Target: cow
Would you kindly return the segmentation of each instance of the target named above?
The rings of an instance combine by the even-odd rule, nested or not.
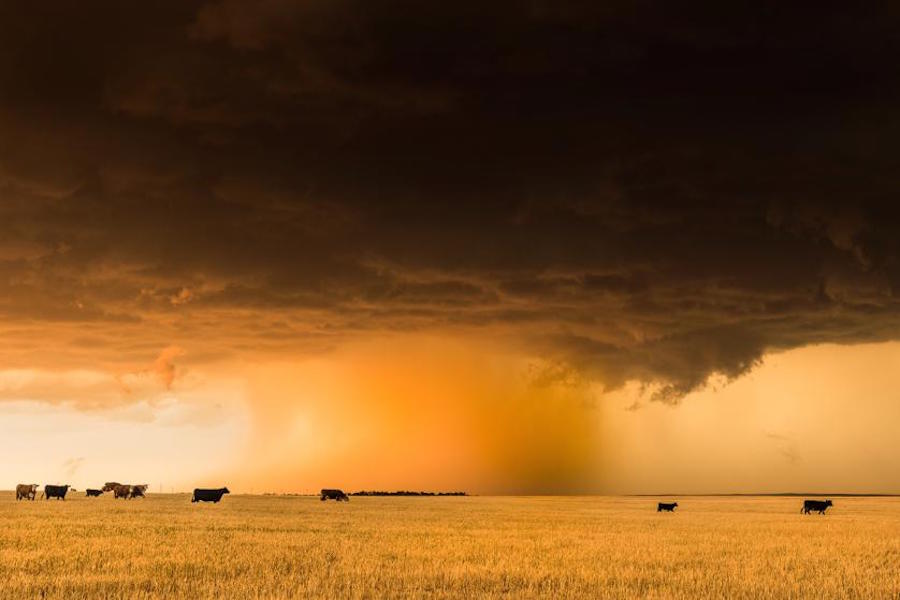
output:
[[[201,488],[194,489],[191,503],[199,502],[209,502],[218,503],[224,494],[229,494],[230,492],[226,486],[222,488],[214,489],[199,489]]]
[[[112,490],[114,495],[114,499],[129,499],[131,492],[131,486],[127,484],[117,484]]]
[[[138,497],[143,498],[145,497],[145,493],[148,487],[148,484],[132,485],[131,490],[129,498],[133,499]]]
[[[665,503],[659,502],[657,508],[657,512],[667,511],[668,512],[674,512],[675,508],[678,506],[678,502],[669,503]]]
[[[325,501],[329,499],[332,499],[339,502],[342,501],[349,501],[349,498],[346,493],[339,489],[322,489],[321,492],[320,501]]]
[[[16,487],[16,500],[26,499],[33,501],[35,500],[38,484],[18,484]]]
[[[55,498],[58,500],[65,500],[65,497],[70,488],[70,485],[45,485],[42,495],[42,499],[48,500],[51,498]]]
[[[117,482],[106,482],[102,488],[100,489],[104,492],[112,492],[118,486],[123,485]]]
[[[97,497],[101,496],[104,492],[100,489],[94,489],[88,488],[85,492],[85,496],[88,497]]]
[[[800,512],[803,514],[810,514],[810,512],[817,512],[820,514],[824,515],[826,510],[833,505],[831,500],[820,501],[818,500],[804,500],[803,507]]]

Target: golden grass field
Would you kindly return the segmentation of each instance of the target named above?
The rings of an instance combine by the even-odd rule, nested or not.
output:
[[[12,493],[0,493],[0,595],[18,598],[266,598],[289,597],[344,598],[484,597],[605,598],[900,598],[900,498],[835,498],[835,507],[825,516],[799,514],[801,498],[682,497],[676,514],[655,513],[655,498],[582,497],[353,498],[350,503],[323,502],[311,497],[226,496],[221,504],[191,504],[187,495],[150,495],[144,500],[85,499],[80,491],[65,501],[16,502]]]

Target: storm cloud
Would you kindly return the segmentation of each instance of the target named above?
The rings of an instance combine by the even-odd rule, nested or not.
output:
[[[250,352],[314,354],[378,332],[447,331],[497,337],[612,391],[633,380],[648,384],[652,399],[675,404],[716,374],[730,380],[749,372],[767,352],[815,344],[883,341],[900,338],[900,215],[894,198],[900,153],[897,62],[900,16],[888,6],[863,18],[844,10],[779,3],[688,3],[677,10],[644,3],[464,2],[223,0],[219,2],[168,1],[140,7],[101,1],[44,4],[5,2],[0,9],[0,307],[7,366],[25,366],[52,354],[61,364],[153,362],[167,388],[175,379],[173,344],[194,362]]]

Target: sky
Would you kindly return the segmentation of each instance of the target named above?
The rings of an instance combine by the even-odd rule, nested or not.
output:
[[[407,2],[399,0],[169,0],[138,6],[109,1],[31,3],[1,0],[0,10],[0,381],[0,489],[22,482],[89,484],[113,480],[148,483],[155,492],[224,485],[243,492],[313,491],[321,487],[462,490],[478,493],[709,493],[808,490],[900,493],[900,447],[890,426],[900,415],[900,211],[897,207],[900,10],[885,5],[859,15],[852,8],[773,2],[688,2],[672,8],[644,2]]]

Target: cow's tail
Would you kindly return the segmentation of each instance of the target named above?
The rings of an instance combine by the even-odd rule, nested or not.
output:
[[[42,492],[41,497],[42,500],[45,499],[45,492]]]

